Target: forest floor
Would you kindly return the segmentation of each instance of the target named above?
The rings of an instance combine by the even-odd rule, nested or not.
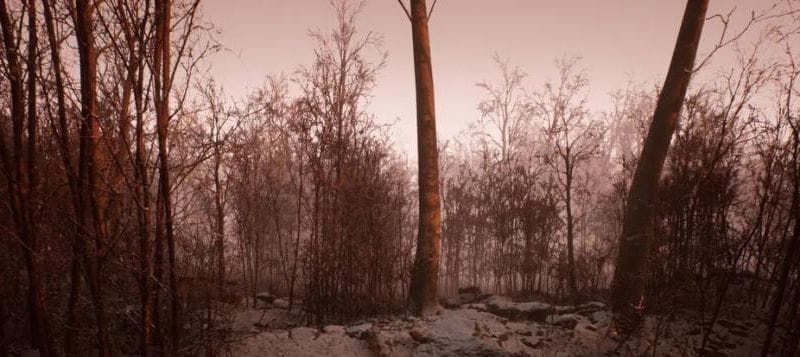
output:
[[[604,303],[591,302],[575,306],[558,306],[540,302],[515,302],[505,297],[471,292],[443,301],[443,307],[436,315],[423,319],[413,317],[375,318],[348,325],[329,325],[320,329],[302,326],[299,312],[289,313],[283,300],[278,300],[268,308],[247,310],[236,313],[230,326],[230,332],[235,338],[225,345],[223,354],[235,356],[598,356],[611,354],[630,355],[689,356],[695,355],[718,356],[742,356],[759,355],[765,332],[765,324],[753,316],[722,317],[714,325],[704,350],[700,348],[704,333],[699,324],[679,313],[674,313],[668,318],[648,318],[641,333],[621,344],[609,336],[611,315]]]

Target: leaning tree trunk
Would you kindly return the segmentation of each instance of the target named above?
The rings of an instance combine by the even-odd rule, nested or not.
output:
[[[708,5],[708,0],[688,0],[670,65],[638,163],[632,182],[624,214],[623,228],[612,286],[612,303],[615,316],[615,322],[621,333],[630,333],[638,327],[641,321],[641,314],[644,307],[644,288],[654,224],[654,213],[659,181],[673,134],[676,128],[691,76]]]
[[[410,285],[409,300],[412,311],[417,314],[426,315],[435,311],[438,306],[437,296],[439,263],[441,246],[441,214],[439,189],[438,154],[435,120],[434,92],[429,38],[427,5],[425,0],[411,0],[411,14],[413,47],[415,71],[417,111],[418,158],[419,170],[419,228],[416,255]]]

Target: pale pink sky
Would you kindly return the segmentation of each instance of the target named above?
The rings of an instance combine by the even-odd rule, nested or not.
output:
[[[495,80],[498,76],[492,60],[494,52],[509,59],[529,73],[528,84],[536,88],[554,75],[554,60],[565,55],[579,55],[590,79],[590,106],[594,111],[608,108],[608,93],[625,87],[630,80],[660,83],[667,68],[685,3],[679,0],[439,0],[430,23],[439,139],[451,139],[478,117],[476,107],[482,93],[474,84],[479,80]],[[215,56],[212,60],[213,74],[230,95],[239,96],[260,85],[267,74],[291,73],[301,64],[310,64],[315,43],[307,35],[309,29],[329,30],[334,23],[332,8],[328,0],[204,0],[204,16],[216,25],[221,32],[218,38],[229,51]],[[359,21],[359,31],[375,31],[383,36],[385,48],[389,54],[387,65],[380,75],[370,109],[384,123],[400,118],[391,131],[394,142],[413,159],[416,155],[413,70],[410,25],[396,0],[367,0]],[[750,9],[768,5],[766,0],[712,0],[709,14],[727,12],[736,4],[742,16],[748,16]],[[703,38],[702,54],[718,36],[720,25],[708,22]],[[717,62],[730,61],[722,56]]]

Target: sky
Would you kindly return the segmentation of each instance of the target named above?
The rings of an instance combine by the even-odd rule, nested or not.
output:
[[[480,117],[476,107],[484,94],[474,83],[481,81],[497,81],[500,76],[492,58],[496,54],[527,72],[527,86],[535,90],[555,75],[555,59],[578,55],[590,81],[588,97],[590,110],[598,111],[608,108],[610,92],[624,88],[632,81],[642,83],[661,83],[668,67],[686,1],[673,0],[439,0],[429,24],[430,28],[438,135],[441,141],[455,137]],[[328,31],[335,23],[334,11],[328,0],[204,0],[202,10],[205,18],[214,24],[219,32],[217,38],[226,50],[210,58],[212,73],[229,95],[240,98],[263,83],[266,76],[272,74],[291,74],[302,64],[311,64],[315,42],[308,36],[309,30]],[[378,78],[369,109],[381,123],[393,123],[390,134],[395,146],[413,159],[416,155],[414,79],[410,24],[396,0],[366,0],[357,25],[361,34],[370,31],[381,34],[389,60]],[[736,16],[748,16],[751,9],[764,7],[766,0],[712,0],[707,14],[726,13],[737,5]],[[706,22],[699,57],[713,47],[721,28],[718,22]],[[715,57],[716,64],[723,64],[730,59]]]

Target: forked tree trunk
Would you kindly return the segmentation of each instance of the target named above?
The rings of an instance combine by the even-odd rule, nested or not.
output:
[[[415,71],[419,178],[419,228],[415,260],[410,284],[409,297],[410,307],[414,313],[422,315],[433,313],[438,307],[437,295],[439,264],[441,248],[441,217],[438,164],[438,153],[435,118],[434,92],[428,26],[428,16],[426,0],[411,0],[411,15],[413,47]]]
[[[653,118],[647,134],[632,182],[624,213],[623,228],[612,286],[612,302],[616,325],[620,332],[627,334],[636,329],[641,321],[642,310],[648,302],[644,301],[644,289],[653,232],[655,205],[660,178],[672,136],[676,128],[694,66],[695,59],[708,5],[708,0],[688,0],[670,65],[664,84],[660,93]]]

